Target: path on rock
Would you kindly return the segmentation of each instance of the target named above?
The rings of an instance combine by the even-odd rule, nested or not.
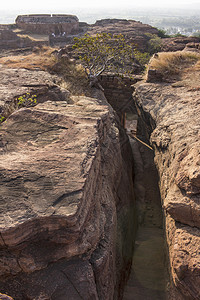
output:
[[[123,300],[161,300],[165,299],[166,274],[165,273],[165,254],[163,228],[162,212],[160,196],[158,184],[158,177],[156,168],[153,159],[153,151],[152,151],[131,138],[130,140],[135,160],[135,183],[134,181],[138,210],[138,220],[139,224],[136,239],[131,274],[126,288],[124,294]]]

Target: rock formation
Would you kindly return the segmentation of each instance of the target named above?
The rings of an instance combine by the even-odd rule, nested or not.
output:
[[[36,94],[38,102],[43,102],[48,99],[49,100],[65,100],[68,96],[69,92],[63,90],[58,87],[58,83],[60,82],[60,77],[51,75],[49,73],[42,71],[32,71],[24,69],[8,69],[1,67],[0,72],[0,88],[1,92],[0,97],[0,115],[6,117],[15,110],[18,102],[18,97],[30,92],[31,95]]]
[[[30,47],[32,48],[35,46],[41,46],[46,44],[47,46],[48,42],[44,41],[38,41],[30,39],[28,36],[24,37],[19,36],[12,30],[8,28],[9,29],[0,29],[0,50],[7,49],[14,49]]]
[[[165,52],[170,51],[180,51],[184,49],[187,45],[187,44],[194,43],[198,43],[200,42],[200,38],[196,37],[176,37],[172,38],[166,38],[162,39],[162,43],[161,50]]]
[[[17,34],[12,31],[8,29],[0,29],[0,49],[6,49],[19,48],[20,46],[20,39],[17,35]]]
[[[137,107],[140,117],[140,131],[143,128],[145,136],[150,139],[155,151],[155,161],[160,177],[160,189],[162,200],[162,204],[165,217],[166,237],[169,254],[170,270],[171,282],[169,290],[169,300],[200,299],[200,255],[199,251],[200,239],[200,144],[200,107],[199,74],[197,70],[196,77],[193,71],[192,75],[195,79],[192,87],[190,82],[184,81],[171,84],[167,83],[146,83],[138,84],[134,95]]]
[[[128,137],[118,123],[112,109],[100,93],[93,98],[82,96],[71,97],[69,105],[68,97],[62,98],[62,93],[57,89],[48,76],[43,74],[43,79],[46,91],[46,101],[32,108],[23,108],[13,113],[5,122],[0,125],[0,153],[1,157],[0,172],[1,189],[0,200],[1,211],[0,220],[0,291],[11,296],[16,300],[31,299],[103,299],[121,299],[124,284],[129,272],[133,247],[134,199],[132,181],[132,155]],[[26,85],[22,82],[16,95],[26,88],[40,91],[41,85],[37,86],[37,81],[41,83],[36,77],[37,72],[33,72]],[[18,75],[15,69],[10,72],[25,78],[29,71],[19,70]],[[57,94],[58,99],[50,97],[52,89]],[[39,79],[42,73],[38,72]]]
[[[125,35],[129,42],[131,42],[137,45],[138,49],[146,51],[148,40],[149,42],[148,34],[156,35],[158,34],[158,30],[149,25],[136,21],[132,20],[114,19],[104,19],[106,20],[101,20],[97,21],[94,25],[91,25],[88,29],[88,33],[90,34],[94,34],[104,32],[116,34],[121,34]]]

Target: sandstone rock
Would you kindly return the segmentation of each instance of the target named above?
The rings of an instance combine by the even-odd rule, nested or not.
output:
[[[182,50],[187,51],[198,52],[196,53],[200,52],[200,43],[194,42],[186,44],[185,48]]]
[[[138,111],[140,115],[140,122],[142,122],[145,136],[150,139],[155,151],[155,161],[160,177],[160,188],[164,213],[165,217],[167,242],[169,250],[169,256],[171,272],[171,283],[169,299],[200,299],[200,255],[199,251],[200,239],[200,150],[200,107],[199,105],[200,93],[198,88],[190,89],[186,84],[182,86],[177,85],[175,88],[169,84],[163,83],[144,83],[137,86],[135,94],[135,98]],[[200,83],[197,80],[196,87]]]
[[[1,66],[0,73],[0,92],[1,90],[0,99],[0,115],[7,116],[15,110],[17,102],[18,97],[28,93],[32,95],[36,94],[38,102],[43,102],[47,100],[66,100],[69,96],[69,92],[65,90],[58,87],[58,83],[60,82],[60,78],[56,76],[53,76],[43,71],[33,71],[22,69],[7,69]]]
[[[176,37],[172,38],[166,38],[162,39],[162,45],[161,49],[163,52],[174,51],[180,51],[184,49],[187,45],[187,44],[194,43],[199,43],[200,41],[200,39],[197,37]]]
[[[154,69],[148,69],[147,76],[147,80],[145,81],[150,82],[162,82],[163,80],[163,75],[158,70]]]
[[[39,104],[33,108],[24,108],[14,113],[1,125],[0,138],[0,171],[1,188],[0,243],[0,291],[7,292],[16,299],[120,299],[122,295],[123,283],[127,277],[131,262],[133,246],[132,242],[134,215],[134,200],[132,182],[132,155],[127,135],[117,124],[112,110],[105,100],[82,97],[73,97],[74,105],[70,105],[65,101],[49,101]]]
[[[48,44],[48,42],[44,41],[37,41],[33,40],[28,37],[18,36],[14,31],[9,28],[0,28],[0,50],[18,49],[22,48],[21,49],[29,47],[32,48],[35,46],[49,45]]]
[[[17,35],[17,34],[12,31],[8,29],[1,29],[0,32],[0,49],[5,49],[16,48],[20,47],[20,39]]]
[[[96,21],[96,23],[88,28],[88,33],[91,34],[95,34],[99,33],[104,32],[115,34],[121,34],[125,35],[128,41],[134,43],[138,48],[140,50],[146,51],[147,49],[147,43],[149,39],[147,35],[150,34],[158,34],[158,30],[149,25],[141,23],[142,22],[132,20],[114,19],[106,19],[102,20]]]

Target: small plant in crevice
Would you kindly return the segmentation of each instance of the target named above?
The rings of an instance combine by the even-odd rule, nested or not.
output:
[[[5,119],[5,117],[1,115],[0,116],[0,125]]]
[[[4,114],[0,115],[0,124],[4,122],[14,111],[16,111],[21,108],[26,107],[32,107],[36,105],[37,103],[37,95],[31,95],[28,91],[27,93],[20,96],[16,97],[12,103],[8,105],[8,104],[4,106],[4,108],[2,112]]]
[[[27,93],[17,98],[17,107],[19,108],[24,107],[28,107],[35,106],[37,103],[37,97],[36,95],[32,95],[29,93]]]

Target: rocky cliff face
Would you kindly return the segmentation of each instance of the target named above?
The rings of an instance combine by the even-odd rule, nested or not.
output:
[[[123,286],[130,269],[133,244],[132,240],[134,217],[134,201],[132,181],[132,153],[126,134],[117,122],[112,109],[100,94],[96,98],[72,97],[70,105],[67,99],[60,101],[50,100],[31,108],[23,108],[13,113],[0,127],[0,177],[1,185],[0,204],[1,208],[0,223],[0,290],[16,299],[121,299]]]
[[[143,127],[146,137],[150,139],[155,151],[155,161],[160,177],[160,188],[162,200],[162,204],[165,217],[166,235],[170,265],[171,285],[169,291],[169,300],[176,299],[180,300],[187,299],[200,299],[200,255],[199,251],[200,239],[200,141],[200,93],[198,83],[197,79],[194,86],[179,83],[173,84],[161,83],[145,83],[138,85],[134,95],[141,122],[140,131]]]

